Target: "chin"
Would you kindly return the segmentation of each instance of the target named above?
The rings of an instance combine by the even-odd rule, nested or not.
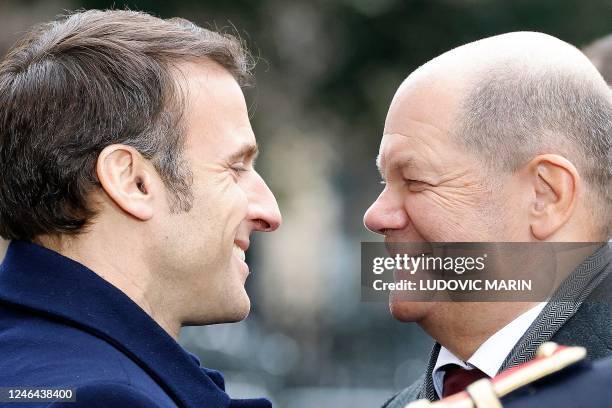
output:
[[[221,311],[220,319],[221,321],[217,323],[229,323],[242,321],[250,314],[250,300],[244,289],[242,287],[239,294],[238,292],[235,296],[230,296],[227,298],[227,302]]]
[[[228,293],[215,299],[214,306],[208,303],[208,307],[201,309],[189,320],[183,325],[190,326],[201,326],[214,324],[231,323],[242,321],[249,315],[250,309],[250,299],[242,287],[237,293]]]
[[[246,300],[241,304],[234,304],[235,308],[232,311],[230,315],[229,313],[227,323],[234,322],[238,322],[243,320],[247,318],[250,312],[250,301],[248,297],[249,296],[245,296]]]
[[[390,312],[395,319],[402,322],[418,322],[427,316],[430,310],[435,304],[434,302],[420,302],[396,300],[391,299],[389,305]]]

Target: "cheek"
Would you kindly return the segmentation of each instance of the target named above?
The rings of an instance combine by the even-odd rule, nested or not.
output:
[[[244,211],[246,212],[247,202],[247,197],[240,185],[231,176],[227,175],[205,189],[201,193],[201,200],[208,202],[209,207],[213,207],[216,209],[215,213],[232,213]]]
[[[202,185],[196,190],[194,190],[194,204],[192,210],[188,213],[194,230],[201,239],[213,242],[220,241],[220,237],[224,237],[229,234],[231,235],[239,223],[243,220],[246,215],[247,203],[246,196],[240,187],[233,180],[229,182]]]
[[[470,197],[449,191],[435,191],[430,190],[417,193],[410,193],[405,201],[405,208],[415,229],[426,240],[431,242],[440,241],[468,241],[476,239],[476,231],[480,229],[479,224],[483,224],[482,213],[479,209],[482,204]]]
[[[430,199],[422,193],[410,194],[406,200],[404,206],[414,230],[426,241],[432,242],[440,240],[441,236],[445,235],[446,223],[442,220],[446,219],[444,208],[439,206],[437,202]]]
[[[229,217],[241,220],[245,218],[247,213],[248,203],[247,195],[238,183],[233,183],[225,192],[221,201],[220,199],[220,204],[227,212]]]

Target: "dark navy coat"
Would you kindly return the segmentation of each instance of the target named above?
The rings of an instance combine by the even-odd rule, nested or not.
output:
[[[76,402],[0,403],[0,407],[26,406],[31,407],[153,407],[269,408],[271,404],[267,399],[233,400],[224,392],[224,380],[220,373],[200,366],[198,359],[186,351],[137,305],[121,291],[84,266],[55,252],[31,243],[17,241],[10,244],[6,257],[0,268],[0,387],[68,387],[76,389]]]
[[[585,361],[571,366],[559,372],[552,374],[519,389],[501,399],[504,408],[529,408],[552,407],[560,408],[564,407],[573,408],[581,407],[590,408],[607,408],[612,406],[612,358],[608,357],[593,362]]]

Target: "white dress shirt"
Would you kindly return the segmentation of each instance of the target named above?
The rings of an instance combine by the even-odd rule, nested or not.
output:
[[[505,359],[516,344],[535,320],[546,304],[546,302],[542,302],[537,305],[516,318],[494,334],[483,343],[465,363],[444,347],[441,348],[432,373],[434,388],[441,399],[443,392],[443,384],[445,372],[442,367],[448,364],[455,364],[466,369],[470,369],[477,368],[490,377],[495,376],[501,367]]]

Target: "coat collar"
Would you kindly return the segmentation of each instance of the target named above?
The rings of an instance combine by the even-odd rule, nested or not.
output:
[[[32,243],[14,240],[10,245],[4,261],[0,267],[0,300],[31,309],[59,318],[110,343],[143,368],[173,399],[181,407],[230,407],[239,401],[232,401],[224,391],[223,377],[218,372],[200,367],[197,358],[186,351],[153,320],[149,315],[121,291],[81,264],[48,249]],[[262,399],[243,406],[263,407],[270,406],[267,400]]]
[[[612,272],[612,242],[605,242],[592,254],[585,259],[568,277],[557,289],[540,314],[532,324],[525,335],[517,343],[505,360],[499,372],[525,362],[533,358],[541,344],[552,339],[555,334],[576,314],[584,302],[588,302],[590,296],[596,289]],[[593,300],[609,302],[609,296]]]
[[[604,242],[596,251],[585,259],[569,276],[556,291],[526,332],[519,340],[505,359],[498,373],[529,360],[533,358],[539,346],[546,341],[550,340],[554,335],[578,310],[582,304],[588,297],[608,276],[612,276],[612,242]],[[419,398],[428,398],[431,402],[439,399],[433,381],[433,372],[442,346],[436,342],[431,353],[426,374],[419,393]]]

